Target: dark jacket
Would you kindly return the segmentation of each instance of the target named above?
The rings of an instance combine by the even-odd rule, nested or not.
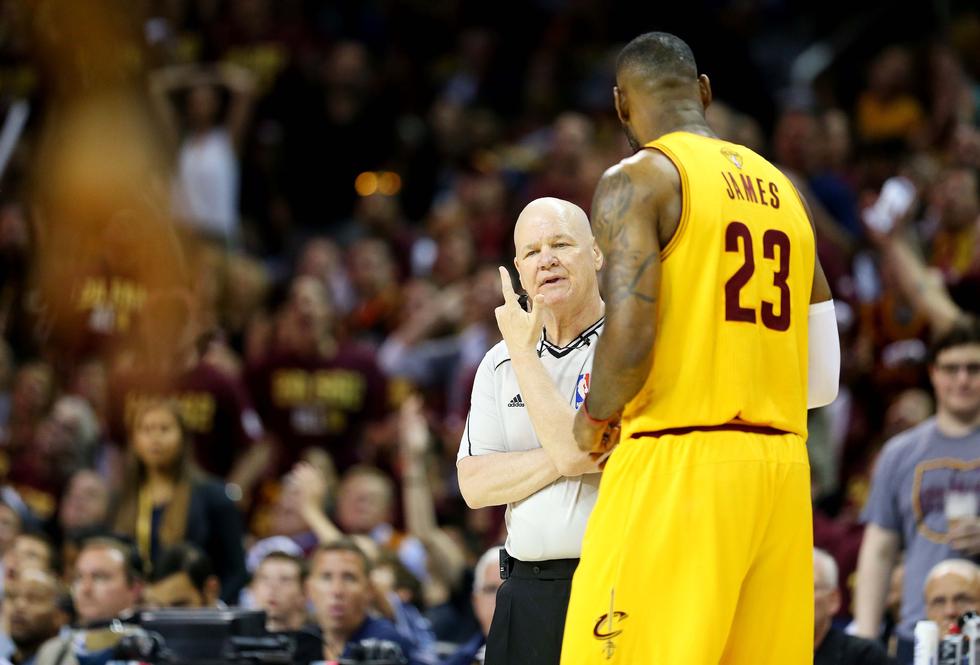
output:
[[[815,652],[814,665],[892,665],[893,662],[878,643],[846,634],[838,630],[832,628],[824,638],[819,647]]]
[[[247,573],[244,559],[242,518],[235,504],[226,496],[224,484],[209,479],[195,482],[192,487],[184,540],[199,547],[210,558],[214,571],[221,581],[221,599],[230,605],[237,605],[239,592],[247,581]]]

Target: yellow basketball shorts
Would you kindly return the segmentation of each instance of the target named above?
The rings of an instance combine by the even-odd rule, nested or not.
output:
[[[812,523],[809,468],[804,440],[795,435],[771,435],[733,431],[696,431],[687,434],[625,440],[612,454],[602,477],[597,503],[586,530],[580,564],[574,576],[562,647],[561,665],[610,664],[647,665],[802,665],[813,660],[813,609]]]

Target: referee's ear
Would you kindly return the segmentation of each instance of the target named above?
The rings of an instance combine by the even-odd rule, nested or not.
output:
[[[599,272],[602,268],[604,264],[604,256],[601,250],[598,245],[597,241],[593,237],[592,246],[593,256],[593,260],[596,272]]]
[[[517,256],[515,256],[513,260],[515,271],[518,277],[518,282],[521,288],[526,291],[526,287],[523,283],[519,267],[518,262]]]

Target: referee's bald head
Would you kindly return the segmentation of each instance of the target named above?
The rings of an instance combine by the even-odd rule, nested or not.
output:
[[[552,197],[542,197],[534,200],[527,204],[518,217],[514,231],[515,248],[519,250],[518,239],[520,232],[531,220],[546,216],[556,219],[564,220],[568,225],[568,230],[574,234],[576,238],[583,242],[593,242],[593,236],[590,224],[586,213],[577,205],[568,201]]]

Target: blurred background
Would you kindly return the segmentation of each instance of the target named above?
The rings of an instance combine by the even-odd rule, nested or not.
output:
[[[980,11],[972,2],[859,3],[765,0],[659,3],[541,0],[523,2],[244,0],[1,0],[0,25],[0,479],[19,523],[44,529],[61,548],[82,527],[116,524],[135,495],[124,490],[133,417],[160,395],[177,400],[198,466],[221,481],[243,517],[245,551],[269,536],[286,536],[307,552],[316,542],[303,502],[317,503],[349,533],[373,533],[381,523],[424,542],[423,554],[403,557],[425,589],[422,609],[445,605],[467,615],[467,572],[483,550],[501,540],[502,508],[469,511],[455,486],[455,460],[476,365],[499,337],[492,312],[501,299],[496,266],[511,264],[513,221],[527,201],[545,195],[569,199],[587,210],[600,173],[629,153],[612,108],[614,61],[621,46],[641,32],[667,29],[688,41],[715,91],[708,118],[719,135],[757,150],[789,173],[815,209],[820,256],[834,289],[844,352],[843,385],[837,402],[810,415],[816,539],[837,558],[846,587],[862,536],[855,517],[866,499],[870,466],[884,439],[928,417],[934,408],[925,369],[927,343],[937,321],[907,290],[861,217],[888,178],[901,174],[915,184],[919,196],[904,228],[916,253],[960,309],[980,313]],[[320,494],[309,498],[284,479],[301,459],[317,471]],[[349,511],[336,510],[343,490],[351,494]],[[424,478],[420,496],[402,480]]]

